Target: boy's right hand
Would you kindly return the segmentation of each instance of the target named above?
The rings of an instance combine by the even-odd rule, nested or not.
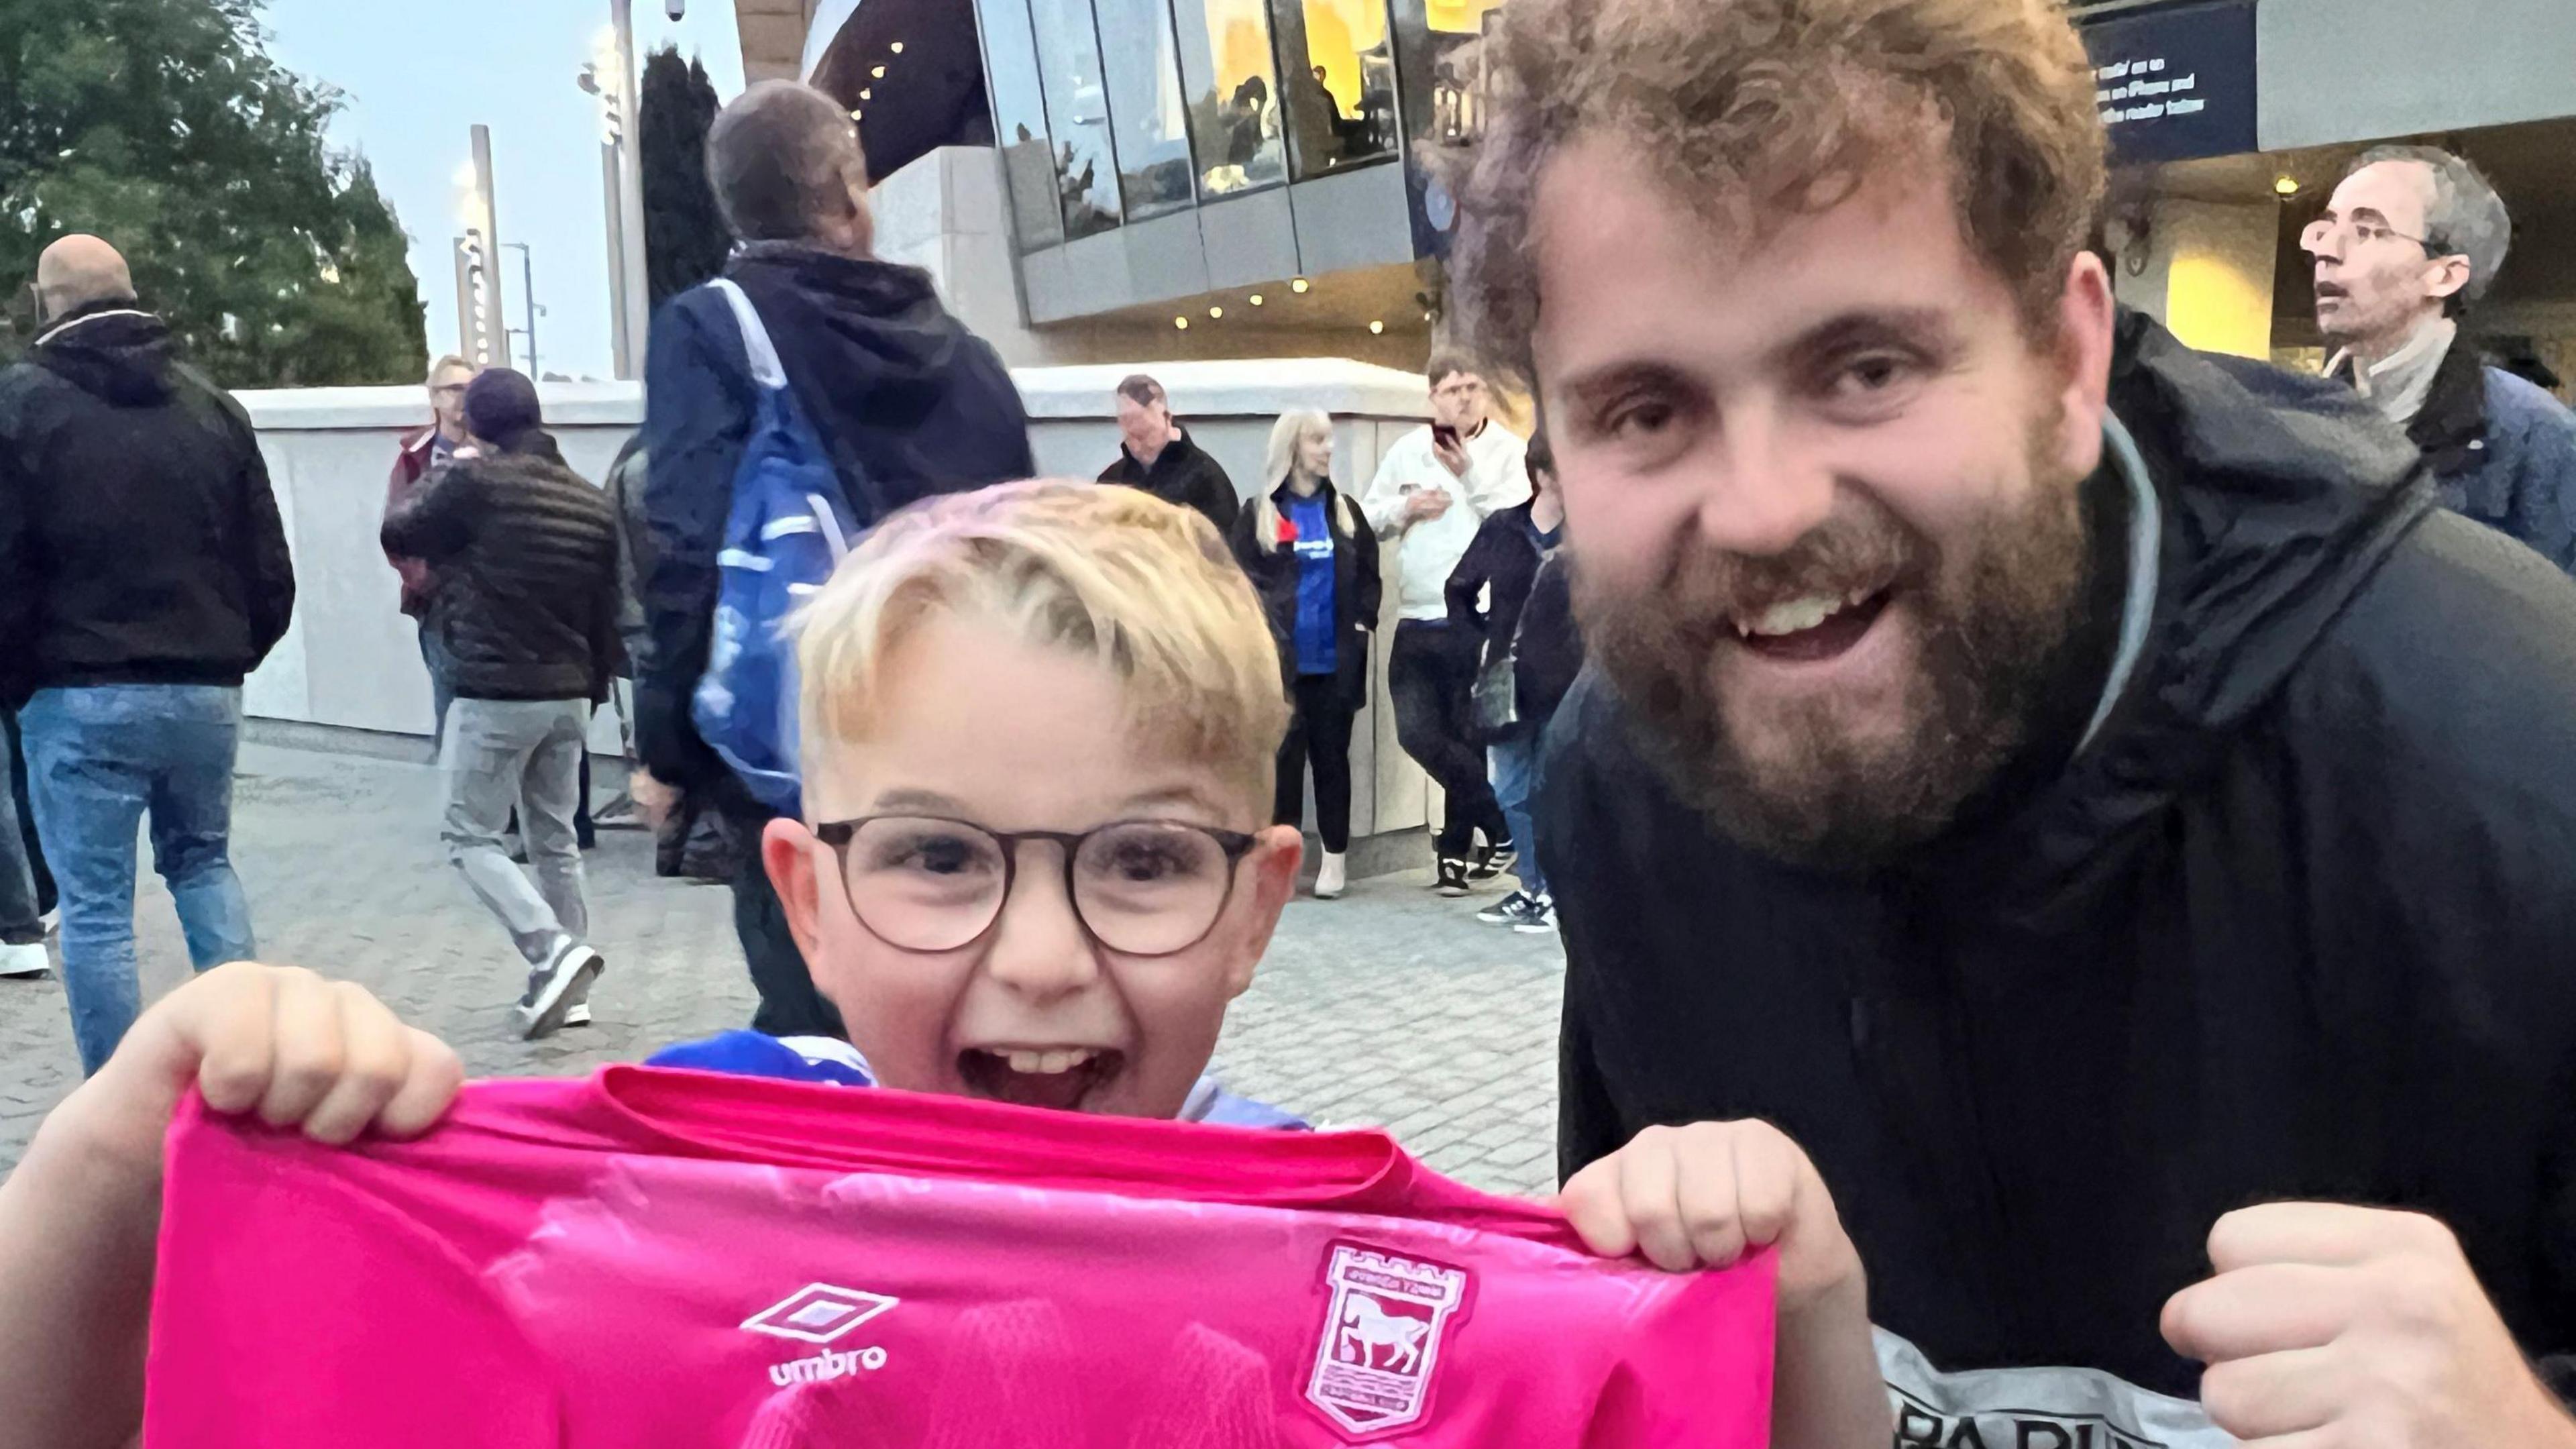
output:
[[[1779,1252],[1779,1295],[1784,1314],[1828,1300],[1850,1301],[1865,1291],[1862,1267],[1824,1183],[1802,1149],[1766,1122],[1748,1120],[1648,1127],[1622,1148],[1576,1173],[1560,1195],[1559,1206],[1588,1247],[1607,1257],[1638,1253],[1669,1272],[1729,1266],[1757,1247],[1776,1246]]]
[[[371,1128],[388,1137],[416,1136],[434,1124],[452,1102],[463,1080],[463,1066],[453,1050],[431,1035],[404,1025],[382,1002],[354,983],[329,981],[307,970],[239,961],[207,971],[164,998],[138,1020],[105,1066],[63,1105],[68,1127],[124,1167],[157,1179],[167,1126],[181,1096],[194,1084],[218,1113],[254,1112],[274,1127],[297,1127],[317,1141],[343,1145]]]

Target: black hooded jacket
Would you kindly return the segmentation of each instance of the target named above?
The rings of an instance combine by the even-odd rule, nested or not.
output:
[[[618,637],[620,544],[616,506],[603,491],[570,469],[551,436],[532,428],[472,458],[460,457],[416,487],[381,523],[381,543],[389,555],[422,559],[432,566],[436,585],[427,602],[426,622],[437,634],[450,690],[459,698],[502,701],[603,700],[623,661]]]
[[[1863,879],[1792,870],[1732,845],[1674,799],[1602,679],[1587,675],[1554,726],[1539,830],[1570,953],[1562,1040],[1561,1165],[1570,1173],[1649,1124],[1757,1116],[1777,1124],[1813,1156],[1868,1269],[1874,1321],[1916,1343],[1939,1369],[2072,1364],[2189,1397],[2199,1374],[2159,1339],[2165,1299],[2208,1273],[2204,1238],[2222,1213],[2269,1200],[2322,1200],[2423,1210],[2452,1226],[2508,1323],[2536,1357],[2576,1353],[2576,719],[2576,586],[2529,549],[2436,507],[2413,453],[2331,386],[2187,350],[2149,321],[2126,317],[2113,371],[2111,406],[2138,438],[2162,504],[2162,549],[2150,636],[2130,683],[2091,746],[1982,825]]]
[[[252,425],[235,401],[174,359],[167,325],[130,304],[97,304],[54,324],[23,359],[0,373],[0,704],[15,706],[39,688],[131,683],[238,685],[282,637],[291,617],[296,588],[286,537]]]
[[[997,353],[942,307],[926,272],[782,243],[745,246],[725,271],[756,306],[779,354],[796,402],[840,465],[849,504],[863,529],[919,498],[1028,477],[1035,472],[1022,402]],[[655,317],[649,342],[643,508],[653,548],[641,586],[649,644],[635,664],[638,755],[666,783],[716,786],[736,809],[754,809],[691,721],[691,698],[706,665],[721,546],[736,476],[759,402],[739,330],[725,298],[709,286],[675,296]]]
[[[1169,442],[1150,467],[1139,463],[1132,452],[1122,444],[1120,458],[1099,475],[1099,482],[1135,487],[1174,505],[1192,508],[1208,518],[1222,537],[1231,539],[1242,504],[1232,481],[1220,464],[1185,434]]]

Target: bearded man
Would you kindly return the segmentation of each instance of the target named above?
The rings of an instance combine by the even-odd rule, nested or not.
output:
[[[2576,1426],[2549,1390],[2576,1338],[2576,588],[2534,553],[2441,509],[2414,453],[2338,388],[2186,349],[2148,319],[2120,313],[2085,239],[2103,190],[2104,142],[2081,44],[2054,0],[1514,0],[1491,52],[1498,97],[1462,197],[1454,293],[1471,343],[1534,387],[1556,447],[1579,616],[1598,666],[1556,720],[1538,831],[1568,942],[1560,1148],[1568,1175],[1657,1125],[1759,1116],[1807,1149],[1859,1253],[1903,1445],[2576,1445]],[[1646,1236],[1697,1242],[1800,1221],[1720,1175],[1625,1186],[1673,1204]]]

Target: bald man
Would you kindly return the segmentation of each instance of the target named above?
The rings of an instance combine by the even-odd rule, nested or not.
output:
[[[0,705],[17,709],[36,824],[61,897],[61,968],[85,1073],[105,1061],[139,1010],[132,911],[138,825],[149,815],[156,866],[172,890],[193,962],[199,969],[255,954],[246,901],[229,859],[229,812],[244,679],[286,631],[295,587],[284,531],[250,422],[233,400],[175,359],[169,327],[142,306],[124,258],[98,237],[69,236],[47,247],[38,264],[39,332],[27,354],[0,374],[0,640]]]

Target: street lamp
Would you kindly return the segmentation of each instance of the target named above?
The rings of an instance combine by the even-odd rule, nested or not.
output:
[[[515,249],[522,253],[523,273],[523,303],[527,325],[522,329],[508,329],[515,333],[522,333],[527,339],[527,372],[532,381],[541,377],[537,347],[536,318],[547,310],[535,302],[533,285],[532,248],[525,242],[505,242],[500,245],[503,250]]]
[[[597,57],[584,65],[576,80],[580,89],[603,103],[603,180],[612,311],[612,344],[617,378],[634,379],[642,376],[649,311],[649,285],[641,179],[640,142],[636,119],[637,91],[631,0],[612,0],[611,25],[600,34]]]

